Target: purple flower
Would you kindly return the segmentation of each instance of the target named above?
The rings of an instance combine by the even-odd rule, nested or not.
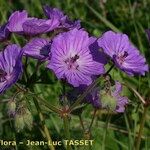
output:
[[[124,112],[125,108],[125,105],[128,104],[128,98],[123,96],[121,96],[122,88],[122,86],[120,82],[116,81],[115,84],[115,89],[112,93],[112,95],[115,99],[116,97],[117,103],[116,108],[116,112]]]
[[[14,32],[16,33],[28,35],[33,36],[44,33],[48,32],[53,30],[59,26],[59,22],[58,20],[54,18],[55,19],[40,19],[28,17],[28,15],[26,11],[24,10],[21,12],[17,11],[12,14],[9,19],[8,28],[10,32]]]
[[[82,84],[88,85],[92,83],[92,76],[95,75],[103,74],[104,72],[104,65],[101,63],[94,61],[89,47],[91,43],[91,38],[89,37],[87,32],[82,30],[80,30],[74,29],[70,31],[65,33],[60,34],[54,38],[54,39],[51,46],[51,58],[49,61],[48,68],[52,69],[60,80],[62,78],[67,79],[67,81],[75,87],[77,87]]]
[[[44,6],[43,9],[46,16],[50,19],[54,18],[58,20],[60,23],[59,28],[63,28],[72,29],[76,28],[79,29],[81,28],[81,25],[79,20],[73,21],[67,16],[65,15],[64,14],[62,11],[57,8],[52,8],[48,6]]]
[[[124,112],[125,108],[125,107],[128,103],[128,98],[123,96],[121,96],[122,88],[122,86],[120,82],[116,81],[115,80],[115,84],[114,86],[110,86],[109,89],[101,90],[100,93],[100,97],[98,97],[100,101],[101,107],[101,108],[105,108],[113,111],[120,112],[118,113]],[[96,95],[95,96],[96,98]]]
[[[19,78],[22,71],[22,63],[21,61],[22,57],[22,53],[21,49],[18,45],[14,44],[12,45],[10,45],[6,47],[4,51],[0,52],[0,93],[4,92],[7,89],[13,85]]]
[[[63,18],[64,17],[64,13],[60,10],[57,8],[52,8],[46,5],[46,6],[43,7],[44,12],[47,18],[52,19],[56,18],[57,19],[60,21],[62,17]]]
[[[0,41],[4,41],[4,40],[8,39],[8,38],[10,34],[9,30],[7,28],[7,23],[3,25],[0,27]]]
[[[81,28],[80,20],[74,20],[76,21],[69,20],[71,19],[67,16],[64,16],[61,20],[61,26],[60,27],[66,28],[71,30],[72,29],[76,28],[79,29]]]
[[[28,20],[28,14],[24,9],[22,12],[18,11],[16,11],[13,13],[12,14],[9,18],[8,23],[8,28],[10,32],[21,33],[23,32],[23,27],[22,26],[25,21]]]
[[[133,46],[129,40],[128,36],[126,34],[111,32],[113,31],[109,31],[105,33],[104,33],[101,38],[98,39],[98,43],[101,48],[102,48],[107,55],[111,57],[111,58],[114,62],[116,66],[129,75],[139,74],[144,75],[145,75],[145,72],[148,71],[148,66],[144,57],[139,53],[138,49]]]
[[[40,60],[45,59],[49,56],[49,54],[51,46],[51,44],[47,39],[41,38],[36,38],[32,40],[28,43],[27,43],[23,49],[24,54],[28,56],[36,59],[42,59]]]
[[[29,19],[23,23],[22,27],[23,27],[24,34],[33,36],[36,35],[48,32],[53,30],[59,26],[59,22],[57,20],[53,19],[43,19],[31,18],[33,19]]]
[[[96,61],[103,64],[107,64],[108,61],[106,55],[103,51],[100,51],[97,40],[97,38],[93,37],[91,37],[90,40],[91,43],[89,47],[94,60],[95,61]]]

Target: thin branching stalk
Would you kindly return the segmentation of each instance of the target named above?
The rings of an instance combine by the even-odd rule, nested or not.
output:
[[[94,120],[96,116],[97,109],[95,109],[93,115],[89,128],[89,133],[91,130],[92,126],[94,122]]]
[[[122,83],[122,84],[133,91],[136,96],[140,99],[143,104],[147,104],[146,103],[144,99],[139,93],[139,92],[129,85],[128,85],[124,83]]]
[[[132,149],[133,141],[133,140],[130,127],[128,117],[127,119],[127,115],[125,111],[124,114],[124,116],[127,128],[128,132],[128,140],[129,144],[128,145],[128,149],[131,150]]]
[[[90,12],[94,12],[92,13],[96,15],[94,16],[97,16],[105,25],[111,29],[116,32],[120,32],[120,30],[116,27],[108,20],[98,12],[89,5],[87,5],[89,4],[85,2],[85,5],[92,11]]]
[[[79,117],[80,123],[83,130],[84,133],[85,131],[85,129],[84,124],[80,113]]]
[[[42,98],[38,96],[35,95],[34,97],[44,105],[52,111],[58,114],[61,114],[61,110],[52,105],[48,102]]]

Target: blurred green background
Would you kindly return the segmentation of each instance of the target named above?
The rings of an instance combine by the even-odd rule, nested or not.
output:
[[[80,19],[83,27],[92,35],[99,37],[104,32],[108,30],[113,30],[117,32],[119,31],[128,34],[131,40],[139,49],[146,58],[150,65],[150,54],[149,43],[145,31],[146,29],[150,28],[150,0],[0,0],[0,24],[6,22],[8,18],[13,11],[26,9],[29,13],[30,16],[34,16],[40,18],[45,18],[42,8],[42,5],[47,5],[59,8],[65,12],[71,19]],[[137,96],[126,87],[123,94],[128,96],[130,101],[128,106],[124,114],[109,114],[104,111],[99,111],[91,131],[91,139],[94,139],[94,143],[92,147],[72,147],[76,150],[84,149],[99,150],[103,149],[110,150],[133,150],[136,139],[143,110],[143,106]],[[12,96],[14,89],[12,88],[8,92],[1,96],[0,107],[0,139],[10,140],[25,141],[28,139],[37,140],[45,140],[41,133],[40,128],[38,114],[32,101],[29,96],[27,99],[31,111],[34,117],[33,130],[25,129],[18,133],[14,130],[13,119],[7,115],[7,109],[5,100]],[[35,91],[43,98],[56,106],[60,106],[58,96],[61,92],[62,88],[60,82],[56,80],[55,76],[43,67],[37,74],[41,74],[44,84],[35,84]],[[146,99],[150,99],[150,75],[148,74],[144,77],[128,77],[116,69],[113,70],[111,74],[113,78],[131,85]],[[46,124],[51,134],[53,140],[61,140],[65,137],[65,133],[63,131],[63,122],[59,115],[52,112],[47,112],[44,106],[42,108]],[[84,135],[77,115],[72,115],[70,122],[71,139],[83,139]],[[142,135],[141,150],[150,150],[150,113],[148,110],[146,118],[146,121]],[[47,150],[47,147],[34,146],[18,146],[14,147],[8,146],[0,146],[0,150],[4,149],[13,150],[13,149],[20,150],[24,150],[28,149],[35,150]],[[82,116],[85,126],[87,128],[90,124],[93,112],[93,108],[89,105],[85,109]],[[28,70],[31,75],[36,64],[35,63],[31,61]],[[16,36],[11,39],[15,42],[21,43],[21,38]],[[56,150],[65,150],[65,145],[60,147],[56,147]]]

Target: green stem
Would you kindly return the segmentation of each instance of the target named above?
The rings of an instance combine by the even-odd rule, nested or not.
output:
[[[87,94],[91,92],[94,87],[100,82],[99,79],[101,77],[98,78],[86,89],[84,93],[80,96],[79,97],[75,102],[70,108],[70,112],[72,112],[73,109],[81,103],[83,99],[87,96]]]
[[[56,113],[59,114],[61,113],[61,110],[52,105],[48,102],[42,98],[38,96],[36,96],[36,94],[30,91],[28,91],[29,94],[33,95],[33,99],[34,98],[42,103],[44,104],[42,105],[44,105],[51,110]],[[18,89],[23,92],[27,92],[27,90],[28,89],[25,89],[17,84],[15,84]]]
[[[124,116],[127,128],[128,134],[128,138],[129,142],[128,140],[129,145],[128,143],[128,149],[131,150],[132,148],[133,141],[130,127],[128,117],[127,119],[127,115],[125,111],[124,113]]]
[[[37,73],[39,69],[39,68],[42,63],[41,61],[38,61],[35,67],[35,71],[33,73],[30,77],[31,78],[28,78],[26,85],[26,87],[30,87],[31,85],[31,88],[36,81],[37,79]]]
[[[44,104],[42,105],[44,105],[51,110],[56,113],[59,114],[61,113],[61,110],[52,105],[48,102],[42,98],[37,96],[34,96],[36,99],[42,103]]]
[[[103,136],[102,146],[102,150],[105,150],[105,146],[106,140],[107,130],[109,126],[109,124],[111,117],[111,115],[108,111],[108,116],[106,122],[106,126]]]
[[[26,82],[28,81],[29,76],[27,71],[28,63],[28,57],[26,55],[25,59],[24,70],[24,74]]]
[[[51,144],[52,142],[52,140],[48,129],[46,125],[45,124],[44,117],[42,113],[41,114],[41,109],[37,100],[34,98],[34,103],[37,109],[39,116],[40,120],[42,124],[45,135],[48,141],[50,141]],[[49,149],[51,150],[55,150],[54,146],[52,145],[48,145]]]
[[[83,130],[84,133],[85,131],[85,129],[84,124],[80,113],[79,117],[80,123]]]
[[[140,126],[138,134],[137,141],[135,146],[135,150],[140,150],[141,138],[144,127],[145,122],[146,118],[146,115],[148,110],[148,106],[145,106],[144,109],[144,111],[141,119]]]
[[[89,127],[89,133],[91,130],[92,126],[94,122],[94,120],[96,116],[97,109],[95,109],[94,112],[91,123]]]
[[[140,99],[143,104],[147,104],[146,103],[144,99],[136,89],[135,89],[131,86],[127,84],[123,83],[121,84],[132,90],[136,96]]]
[[[70,124],[69,119],[67,114],[65,115],[64,113],[63,120],[64,126],[64,130],[66,135],[66,139],[69,140],[70,140],[70,130],[69,132]],[[71,147],[68,143],[67,146],[67,150],[71,150]]]

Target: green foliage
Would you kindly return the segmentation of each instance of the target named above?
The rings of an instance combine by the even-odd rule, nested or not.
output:
[[[60,8],[69,16],[73,19],[80,19],[82,22],[82,26],[93,35],[100,36],[105,31],[110,30],[119,31],[128,34],[134,44],[139,48],[141,52],[146,58],[150,65],[150,55],[149,44],[144,30],[150,27],[150,15],[149,11],[150,1],[148,0],[80,0],[57,0],[53,1],[47,0],[0,0],[0,24],[4,23],[12,11],[25,9],[29,12],[30,16],[40,17],[44,17],[42,6],[46,4],[51,6]],[[15,86],[0,97],[0,139],[23,141],[28,139],[40,141],[45,140],[46,142],[46,137],[43,132],[42,127],[44,121],[51,134],[52,140],[61,140],[65,139],[65,133],[63,129],[63,119],[55,113],[51,111],[38,99],[41,110],[38,112],[35,106],[33,96],[34,92],[29,95],[26,95],[26,103],[27,107],[23,115],[18,114],[15,118],[11,118],[7,113],[7,109],[15,109],[14,103],[8,106],[8,100],[13,96],[16,91],[16,87]],[[109,113],[104,110],[97,111],[96,115],[96,119],[93,123],[91,131],[91,137],[94,141],[93,146],[84,146],[80,147],[72,146],[73,149],[78,150],[121,150],[133,150],[139,128],[143,110],[143,106],[137,95],[132,92],[129,88],[125,87],[123,94],[129,97],[130,101],[125,114],[119,114]],[[58,108],[62,107],[59,101],[59,96],[63,88],[60,82],[56,78],[54,74],[49,72],[46,68],[40,70],[34,74],[34,70],[36,65],[35,61],[29,60],[30,67],[28,67],[29,76],[32,76],[31,81],[32,81],[31,85],[36,92],[36,96],[39,96]],[[115,68],[111,73],[112,77],[133,87],[147,100],[150,96],[150,74],[148,74],[144,77],[138,77],[134,78],[128,77],[123,73],[121,73]],[[85,139],[84,130],[83,130],[79,120],[78,114],[69,116],[71,139]],[[142,135],[141,150],[150,150],[150,111],[148,111],[146,121]],[[88,129],[90,125],[93,113],[93,109],[90,105],[86,106],[84,111],[81,115],[85,130]],[[30,149],[33,150],[47,150],[48,146],[25,146],[20,145],[15,147],[16,150]],[[24,43],[19,36],[13,35],[12,40],[21,45],[25,44]],[[103,99],[107,106],[113,97],[108,96]],[[65,150],[67,146],[63,145],[61,147],[56,145],[56,150]],[[44,120],[41,121],[39,115],[41,111],[44,116]],[[11,146],[7,147],[0,147],[0,149],[11,149]],[[110,108],[114,109],[115,105],[113,102],[110,107]],[[19,129],[20,133],[16,133]],[[29,129],[23,127],[25,126]]]

